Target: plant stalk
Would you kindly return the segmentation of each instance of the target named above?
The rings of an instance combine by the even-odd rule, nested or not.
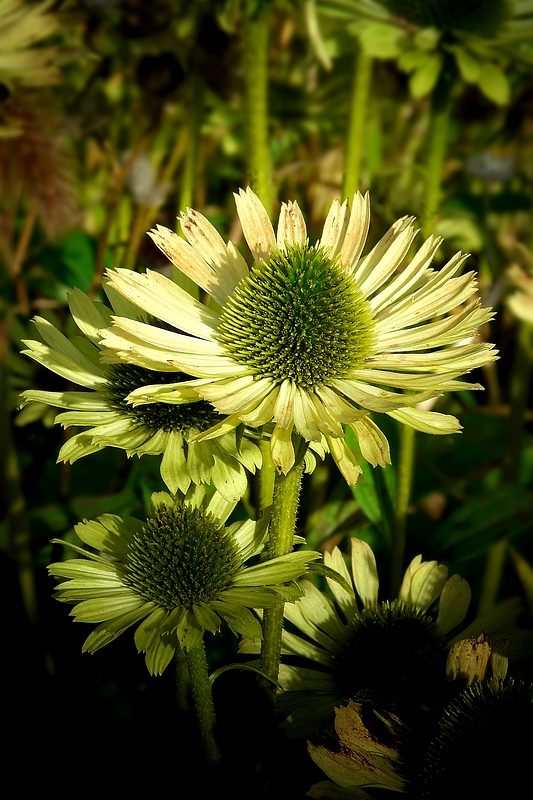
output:
[[[269,146],[268,107],[268,69],[269,35],[270,3],[266,2],[257,11],[245,13],[244,34],[244,68],[245,82],[244,91],[247,134],[248,166],[250,185],[269,213],[271,202],[271,164]]]
[[[362,47],[358,45],[354,63],[354,71],[352,91],[350,101],[350,107],[349,124],[346,145],[346,157],[343,193],[343,197],[351,200],[353,196],[359,189],[361,163],[365,139],[365,125],[368,108],[368,100],[372,76],[372,58],[365,53]]]
[[[436,219],[440,204],[442,178],[446,155],[452,99],[451,97],[457,70],[452,60],[444,65],[440,76],[431,97],[430,118],[426,156],[426,176],[421,224],[424,239],[433,234]]]
[[[207,759],[209,765],[214,766],[220,759],[220,751],[214,736],[215,724],[215,715],[211,684],[209,676],[204,642],[203,638],[194,648],[186,651],[186,657],[194,703]]]
[[[404,567],[404,558],[406,538],[406,526],[413,476],[415,445],[415,430],[409,426],[401,425],[400,430],[400,450],[398,462],[396,496],[394,510],[393,530],[391,550],[391,561],[390,594],[391,599],[397,596],[401,584]]]
[[[298,506],[304,465],[302,460],[285,475],[278,473],[275,479],[271,520],[269,530],[268,552],[269,558],[274,558],[291,552],[296,523]],[[260,668],[273,679],[277,680],[279,669],[283,620],[283,605],[269,609],[265,609],[263,619],[263,636]],[[268,684],[270,691],[272,686]]]

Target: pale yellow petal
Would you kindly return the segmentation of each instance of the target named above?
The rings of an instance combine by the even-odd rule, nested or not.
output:
[[[350,217],[350,211],[347,200],[343,201],[342,206],[336,198],[332,203],[325,222],[321,239],[317,243],[317,248],[322,248],[328,250],[330,258],[335,258],[340,252]]]
[[[157,246],[177,268],[213,297],[221,306],[225,303],[234,286],[231,281],[227,281],[223,275],[213,269],[200,255],[194,247],[173,231],[163,226],[158,225],[155,230],[150,231],[149,235]]]
[[[437,620],[437,624],[444,633],[447,633],[462,622],[466,615],[471,601],[471,589],[469,583],[457,574],[455,574],[446,581],[441,593]]]
[[[190,243],[198,253],[212,268],[216,273],[228,296],[240,281],[247,276],[248,272],[247,264],[242,256],[232,243],[226,244],[214,226],[201,214],[188,207],[180,217],[180,222],[182,229]]]
[[[370,203],[368,191],[364,196],[358,192],[353,196],[351,211],[349,220],[340,252],[341,263],[346,267],[349,272],[353,272],[359,259],[367,238],[370,222]]]
[[[272,434],[271,441],[271,452],[273,463],[282,473],[286,475],[295,463],[295,457],[294,448],[292,442],[292,434],[293,426],[292,424],[287,428],[281,427],[280,425],[276,425]]]
[[[270,256],[271,251],[277,248],[277,244],[272,225],[267,212],[256,194],[249,187],[246,191],[240,190],[238,195],[234,194],[235,201],[239,218],[247,244],[255,260],[263,259],[267,260]]]
[[[277,232],[277,245],[278,249],[285,251],[285,245],[297,245],[304,246],[307,240],[307,231],[305,221],[297,202],[290,202],[286,203],[282,203]]]
[[[355,587],[364,606],[367,607],[376,603],[378,599],[379,582],[375,558],[374,554],[370,546],[365,542],[356,538],[351,538],[351,561],[352,573]]]
[[[391,463],[390,449],[388,441],[386,437],[378,426],[370,418],[366,417],[350,424],[357,438],[363,458],[374,467],[379,466],[383,468]]]

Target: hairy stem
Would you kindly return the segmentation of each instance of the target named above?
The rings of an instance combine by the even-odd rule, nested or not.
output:
[[[186,657],[194,703],[207,759],[209,765],[214,766],[220,759],[220,752],[214,736],[215,722],[215,715],[211,684],[208,673],[207,660],[203,638],[195,647],[190,650],[186,651]]]
[[[297,510],[303,472],[303,461],[296,465],[285,475],[277,473],[275,480],[271,521],[269,531],[268,554],[271,559],[291,552],[294,533],[296,526]],[[261,654],[261,669],[276,681],[278,676],[281,647],[281,639],[283,619],[283,605],[270,609],[265,609],[263,620],[263,638]]]

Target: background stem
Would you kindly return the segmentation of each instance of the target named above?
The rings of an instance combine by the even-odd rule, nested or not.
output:
[[[244,67],[245,83],[244,92],[247,133],[248,166],[250,185],[262,202],[266,209],[270,212],[271,196],[271,170],[269,146],[268,115],[268,58],[270,3],[263,3],[255,13],[245,14],[244,37]]]
[[[422,213],[422,232],[425,239],[433,233],[436,219],[440,204],[442,179],[447,147],[451,106],[451,95],[456,75],[455,63],[451,62],[444,66],[431,98],[430,117],[426,157],[426,173],[423,208]]]
[[[400,429],[400,449],[397,472],[397,479],[396,498],[394,510],[394,521],[391,552],[390,595],[391,600],[397,596],[401,583],[404,566],[404,558],[406,538],[406,520],[409,506],[413,474],[415,445],[415,429],[402,425]]]
[[[346,144],[346,156],[343,194],[343,198],[351,199],[359,188],[361,163],[365,137],[365,124],[368,108],[368,99],[372,75],[372,58],[365,53],[362,47],[358,46],[354,62],[354,71],[352,91],[350,102],[350,111],[348,132]]]

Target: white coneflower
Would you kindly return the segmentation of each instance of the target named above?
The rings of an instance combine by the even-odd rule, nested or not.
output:
[[[276,235],[267,213],[256,195],[249,189],[236,196],[237,210],[254,262],[250,269],[232,243],[226,244],[205,217],[189,209],[180,220],[189,244],[165,227],[151,233],[154,240],[178,268],[212,296],[214,304],[207,308],[161,274],[114,270],[107,275],[110,285],[150,314],[172,326],[176,332],[118,316],[103,336],[107,361],[134,363],[149,369],[185,372],[198,380],[140,388],[128,397],[132,404],[191,402],[195,395],[209,401],[226,419],[194,440],[213,438],[239,424],[269,429],[273,461],[284,474],[295,464],[294,434],[306,441],[326,445],[348,482],[354,484],[361,470],[345,441],[345,425],[349,425],[357,436],[363,457],[375,466],[390,463],[388,441],[368,412],[385,413],[400,422],[429,433],[444,434],[460,430],[455,417],[417,409],[415,404],[446,391],[481,388],[458,379],[460,375],[495,359],[491,345],[467,341],[492,314],[480,306],[473,273],[458,275],[466,256],[458,252],[439,272],[429,266],[441,240],[430,236],[409,263],[404,262],[416,234],[412,217],[399,220],[366,256],[362,257],[370,220],[369,196],[355,195],[351,211],[347,203],[332,203],[321,238],[313,247],[308,243],[305,221],[296,203],[283,204]]]

